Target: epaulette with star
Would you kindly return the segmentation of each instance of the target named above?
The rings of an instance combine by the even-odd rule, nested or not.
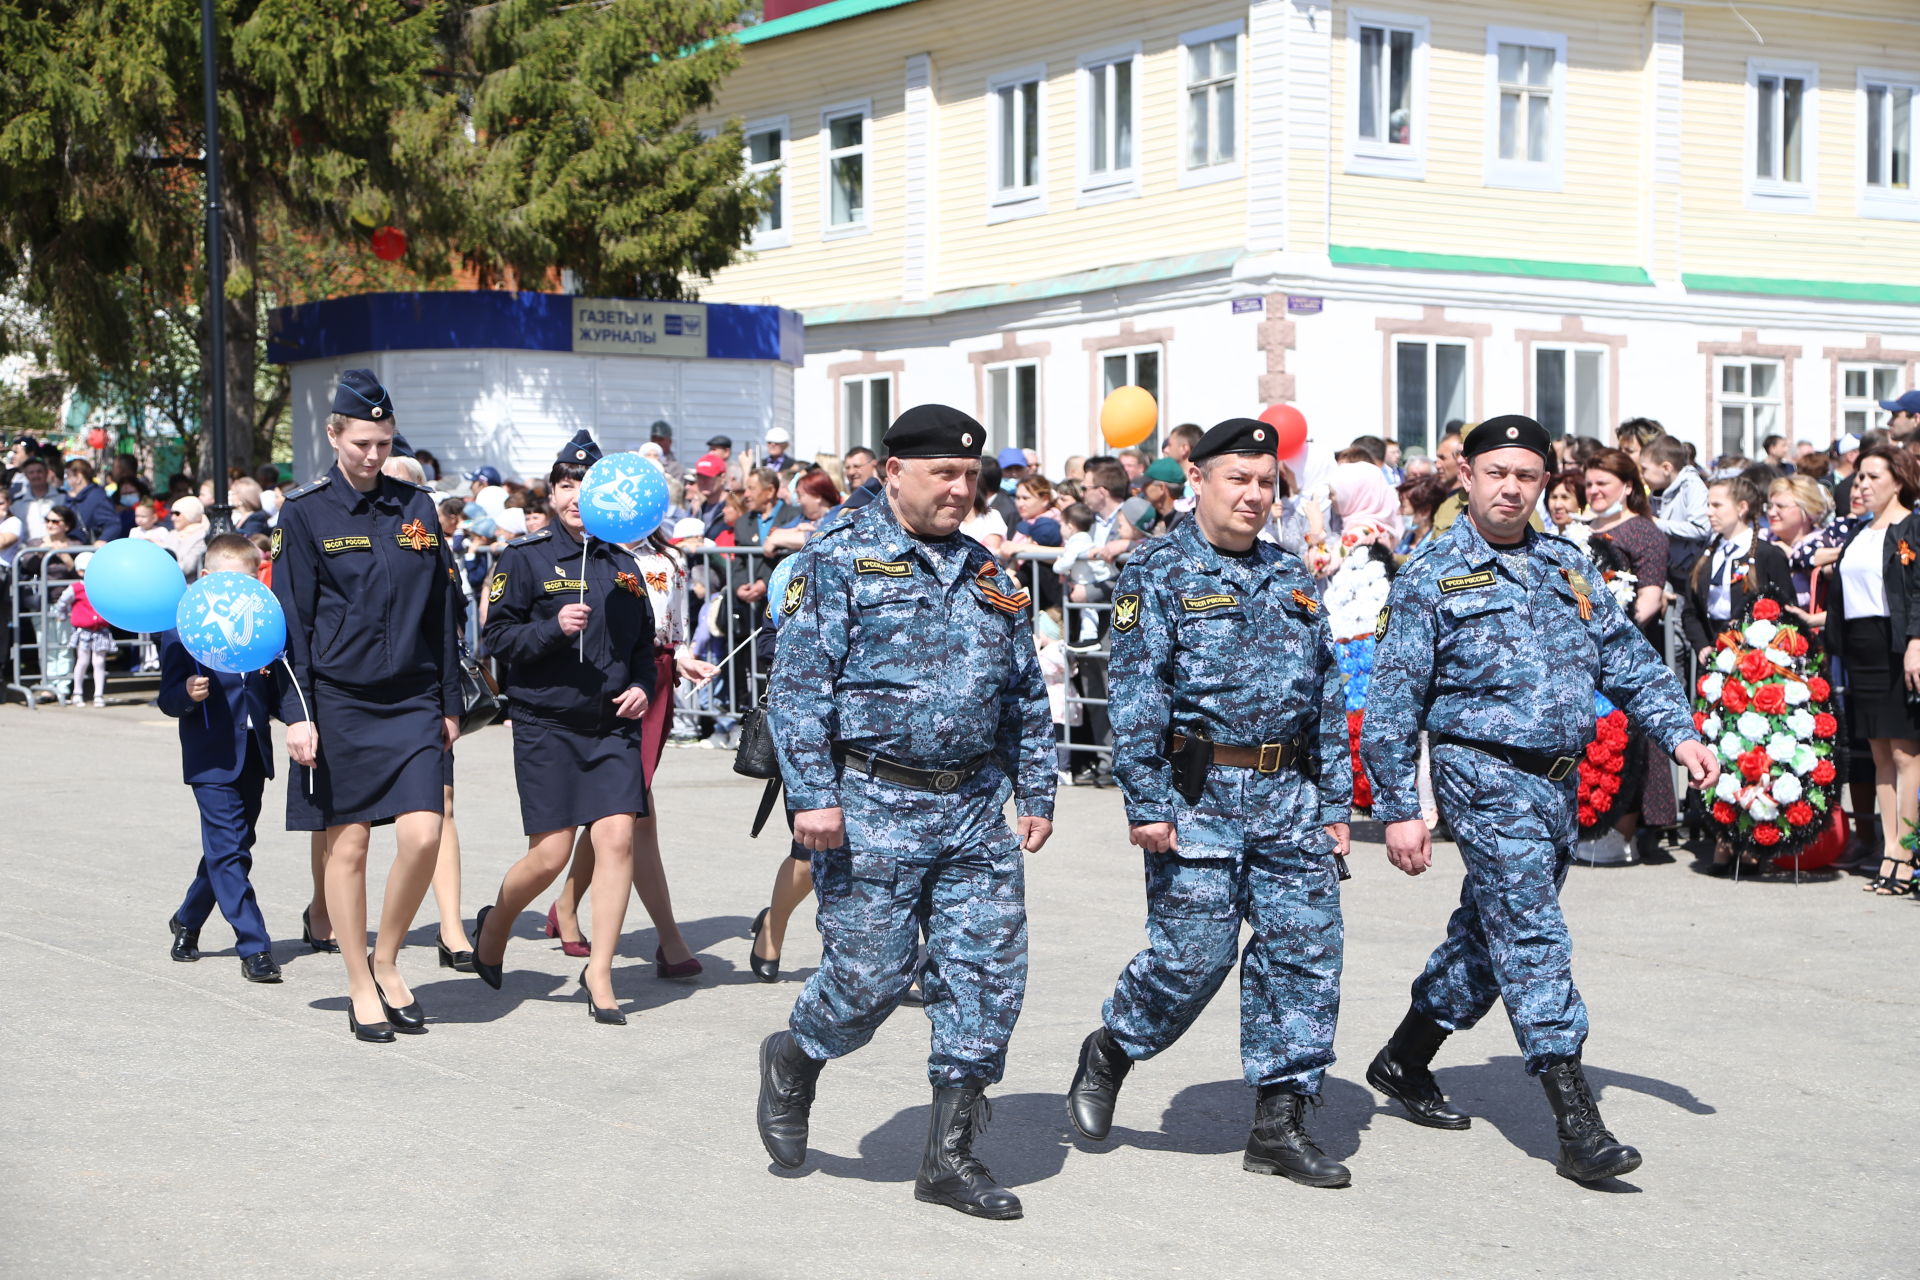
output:
[[[284,496],[284,500],[294,500],[327,487],[331,482],[331,475],[324,475],[318,478],[287,492]]]

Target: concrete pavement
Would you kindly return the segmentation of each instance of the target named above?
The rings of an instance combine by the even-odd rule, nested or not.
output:
[[[0,709],[5,897],[0,962],[8,976],[0,1112],[0,1275],[27,1277],[661,1277],[1134,1275],[1781,1277],[1914,1275],[1911,1199],[1919,1181],[1908,1099],[1917,1031],[1920,903],[1864,896],[1854,879],[1728,884],[1675,865],[1574,872],[1565,897],[1595,1028],[1587,1059],[1608,1122],[1647,1156],[1640,1172],[1599,1191],[1554,1176],[1552,1120],[1498,1013],[1442,1052],[1441,1083],[1476,1123],[1462,1134],[1413,1127],[1361,1082],[1459,891],[1459,860],[1446,845],[1432,874],[1409,881],[1363,845],[1344,891],[1348,946],[1339,1054],[1313,1129],[1355,1172],[1349,1191],[1310,1190],[1239,1169],[1252,1097],[1240,1079],[1231,984],[1185,1040],[1129,1077],[1112,1141],[1091,1145],[1069,1134],[1062,1101],[1077,1046],[1143,932],[1141,874],[1112,791],[1063,791],[1054,843],[1028,861],[1033,953],[1028,1001],[981,1155],[1026,1201],[1025,1221],[982,1223],[911,1199],[927,1111],[924,1016],[903,1008],[865,1051],[824,1071],[809,1164],[795,1174],[774,1173],[752,1129],[755,1045],[783,1022],[797,986],[758,984],[747,970],[746,926],[765,898],[783,843],[745,838],[759,784],[732,774],[727,752],[669,750],[657,789],[677,909],[708,970],[693,986],[652,977],[653,929],[635,901],[615,976],[631,1025],[593,1025],[573,984],[578,967],[521,918],[502,993],[434,965],[431,897],[401,963],[431,1018],[431,1034],[380,1047],[350,1039],[339,963],[297,943],[308,888],[305,838],[282,831],[283,789],[270,783],[254,878],[288,980],[277,988],[245,985],[217,914],[198,965],[169,963],[165,924],[198,858],[197,826],[171,723],[150,707]],[[522,848],[506,731],[491,729],[460,745],[458,815],[466,852],[468,920]],[[788,937],[787,974],[804,978],[819,952],[805,908]]]

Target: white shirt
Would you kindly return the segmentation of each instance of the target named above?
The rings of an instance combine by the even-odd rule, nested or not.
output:
[[[990,508],[985,513],[969,517],[959,525],[959,532],[978,540],[994,537],[1004,538],[1008,536],[1008,528],[1005,521],[998,512]]]
[[[0,521],[0,534],[12,533],[16,537],[13,542],[0,550],[0,565],[11,565],[26,541],[24,526],[19,517],[11,515]]]
[[[1888,616],[1884,578],[1883,557],[1887,528],[1868,528],[1859,533],[1847,547],[1840,562],[1844,612],[1847,619]]]
[[[1731,620],[1731,591],[1732,579],[1739,566],[1751,554],[1753,531],[1749,528],[1731,540],[1721,539],[1716,542],[1711,561],[1706,601],[1708,617],[1717,621]]]
[[[677,647],[688,641],[688,570],[683,562],[660,552],[645,551],[634,554],[641,582],[646,588],[654,614],[656,645]]]

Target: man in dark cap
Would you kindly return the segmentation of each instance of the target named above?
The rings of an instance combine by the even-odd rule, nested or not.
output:
[[[1548,475],[1553,450],[1547,432],[1531,418],[1511,414],[1482,422],[1467,434],[1458,467],[1467,513],[1401,571],[1378,621],[1373,671],[1360,748],[1392,864],[1412,876],[1431,865],[1431,841],[1416,791],[1419,733],[1429,734],[1433,792],[1467,867],[1460,907],[1412,990],[1412,1007],[1367,1072],[1368,1083],[1402,1104],[1415,1124],[1465,1130],[1471,1121],[1449,1105],[1429,1067],[1448,1034],[1470,1028],[1502,999],[1530,1074],[1541,1078],[1558,1125],[1560,1175],[1585,1183],[1616,1177],[1640,1166],[1640,1153],[1616,1140],[1603,1124],[1581,1064],[1588,1014],[1571,978],[1571,943],[1557,898],[1577,840],[1577,765],[1594,732],[1594,693],[1605,693],[1705,789],[1718,778],[1714,754],[1699,740],[1679,681],[1607,591],[1588,580],[1591,563],[1575,544],[1528,528]]]
[[[686,467],[677,460],[673,451],[673,427],[664,420],[657,420],[650,426],[650,440],[661,449],[660,464],[673,485],[672,491],[677,495],[686,474]]]
[[[1347,1186],[1349,1170],[1320,1151],[1304,1129],[1305,1107],[1317,1097],[1333,1052],[1343,940],[1335,859],[1347,851],[1352,782],[1343,690],[1326,616],[1301,560],[1257,536],[1270,515],[1277,475],[1275,431],[1267,423],[1245,418],[1221,422],[1194,442],[1186,469],[1198,498],[1191,517],[1137,549],[1115,585],[1108,712],[1114,728],[1114,774],[1125,799],[1131,842],[1144,851],[1149,945],[1131,960],[1104,1008],[1102,1026],[1086,1037],[1069,1095],[1069,1116],[1079,1133],[1096,1141],[1108,1136],[1121,1083],[1134,1063],[1166,1050],[1192,1025],[1232,968],[1243,920],[1254,934],[1241,961],[1241,1054],[1245,1078],[1258,1094],[1243,1167],[1319,1187]]]
[[[720,434],[710,438],[706,445],[709,451],[719,455],[723,461],[730,461],[732,456],[733,443],[730,437]]]
[[[804,1163],[814,1086],[825,1062],[860,1049],[899,1003],[913,980],[917,940],[927,934],[924,1007],[933,1028],[933,1110],[915,1198],[986,1218],[1018,1218],[1022,1206],[972,1153],[973,1138],[988,1114],[984,1091],[1003,1075],[1008,1042],[1023,1000],[1027,960],[1023,854],[1038,850],[1050,834],[1055,782],[1052,726],[1033,641],[1027,595],[984,547],[956,530],[971,512],[985,432],[970,416],[929,404],[905,411],[886,433],[885,496],[819,532],[795,555],[792,576],[774,607],[784,616],[769,687],[770,716],[798,844],[810,851],[823,955],[783,1030],[763,1042],[757,1123],[768,1153],[784,1168]],[[1010,796],[1019,815],[1012,830],[1002,814]]]

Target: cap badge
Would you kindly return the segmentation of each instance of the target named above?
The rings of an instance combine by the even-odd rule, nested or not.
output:
[[[587,456],[585,451],[582,449],[576,449],[575,454],[576,460],[584,460]]]
[[[960,439],[962,445],[970,447],[972,444],[972,436],[970,432],[962,432]]]
[[[1265,437],[1264,429],[1255,429],[1252,433],[1252,439],[1256,441],[1263,441]]]
[[[1505,433],[1507,438],[1512,439],[1517,438],[1519,432],[1517,426],[1508,426]]]
[[[371,417],[376,420],[383,416],[383,410],[380,406],[376,405],[371,408]]]

